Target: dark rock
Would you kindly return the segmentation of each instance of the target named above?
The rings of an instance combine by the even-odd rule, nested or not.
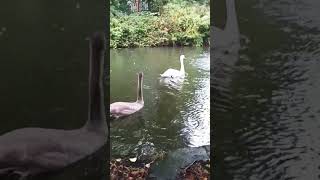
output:
[[[200,147],[191,147],[179,149],[177,150],[172,152],[168,152],[168,156],[163,160],[159,162],[157,162],[151,166],[151,172],[149,176],[152,177],[157,177],[157,179],[175,179],[182,169],[183,169],[187,166],[192,164],[196,161],[205,161],[210,159],[210,146],[202,146]]]

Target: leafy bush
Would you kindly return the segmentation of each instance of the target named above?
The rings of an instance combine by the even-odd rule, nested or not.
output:
[[[150,46],[166,46],[170,45],[191,46],[201,46],[208,42],[209,35],[210,13],[209,7],[205,5],[186,3],[179,4],[169,3],[163,7],[163,10],[160,16],[155,16],[154,14],[146,12],[142,13],[135,13],[128,15],[117,15],[111,17],[111,38],[110,43],[111,48],[135,47]]]

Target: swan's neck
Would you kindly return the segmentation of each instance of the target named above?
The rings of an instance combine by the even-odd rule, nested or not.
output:
[[[185,73],[184,64],[184,63],[183,59],[180,59],[181,67],[180,66],[180,71],[181,73]]]
[[[230,32],[237,33],[238,33],[239,29],[238,31],[238,24],[236,11],[235,4],[235,0],[226,0],[227,17],[226,25],[225,30]]]
[[[88,112],[88,121],[86,125],[87,128],[94,131],[101,130],[104,132],[107,130],[106,117],[105,113],[104,100],[103,74],[104,70],[104,39],[101,37],[94,37],[91,41],[90,45],[89,76],[89,89]]]
[[[143,97],[143,87],[142,89],[143,84],[143,80],[142,76],[138,76],[138,80],[137,91],[137,101],[138,103],[142,103],[144,102]]]

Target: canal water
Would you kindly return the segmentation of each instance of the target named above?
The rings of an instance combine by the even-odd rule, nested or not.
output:
[[[112,158],[125,157],[138,157],[138,159],[149,158],[158,153],[172,151],[186,147],[198,147],[210,144],[210,58],[209,49],[199,48],[179,48],[169,47],[167,48],[149,48],[121,49],[111,50],[110,59],[110,102],[125,101],[135,101],[137,88],[137,73],[141,71],[144,73],[143,87],[144,107],[140,112],[126,118],[114,120],[111,124],[111,133],[110,137],[112,145]],[[186,74],[184,81],[176,83],[163,83],[159,78],[161,73],[169,68],[180,69],[179,57],[182,53],[186,56],[184,63]]]
[[[213,60],[215,74],[212,88],[216,92],[212,95],[214,116],[212,120],[214,125],[213,140],[214,147],[215,165],[214,175],[216,179],[270,180],[287,179],[308,179],[312,180],[320,179],[320,103],[320,60],[320,20],[319,15],[320,1],[314,0],[251,0],[247,1],[236,1],[237,16],[239,25],[241,46],[237,58],[233,58],[233,62],[229,62],[229,54]],[[222,28],[225,17],[220,13],[216,17],[218,27]],[[222,4],[217,4],[222,10],[226,7]],[[214,48],[212,54],[219,53]]]

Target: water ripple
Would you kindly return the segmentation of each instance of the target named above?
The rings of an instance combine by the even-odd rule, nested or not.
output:
[[[270,24],[266,23],[261,27],[254,27],[254,23],[242,22],[243,33],[247,33],[248,39],[256,38],[247,44],[241,44],[249,48],[241,48],[239,61],[232,65],[216,59],[214,76],[212,85],[215,91],[214,98],[214,109],[216,125],[215,134],[215,144],[217,157],[221,162],[221,179],[264,179],[268,180],[287,179],[319,179],[320,170],[319,135],[320,131],[318,93],[320,89],[319,59],[320,53],[320,19],[311,15],[319,10],[320,2],[311,0],[303,1],[298,0],[292,3],[286,0],[272,1],[259,0],[255,7],[267,16],[273,18]],[[263,29],[268,29],[278,38],[267,40],[264,36]],[[242,18],[252,16],[243,11]],[[267,43],[274,45],[262,50]],[[242,8],[246,6],[239,3]],[[253,17],[258,19],[266,17]],[[249,31],[255,28],[255,32]]]

